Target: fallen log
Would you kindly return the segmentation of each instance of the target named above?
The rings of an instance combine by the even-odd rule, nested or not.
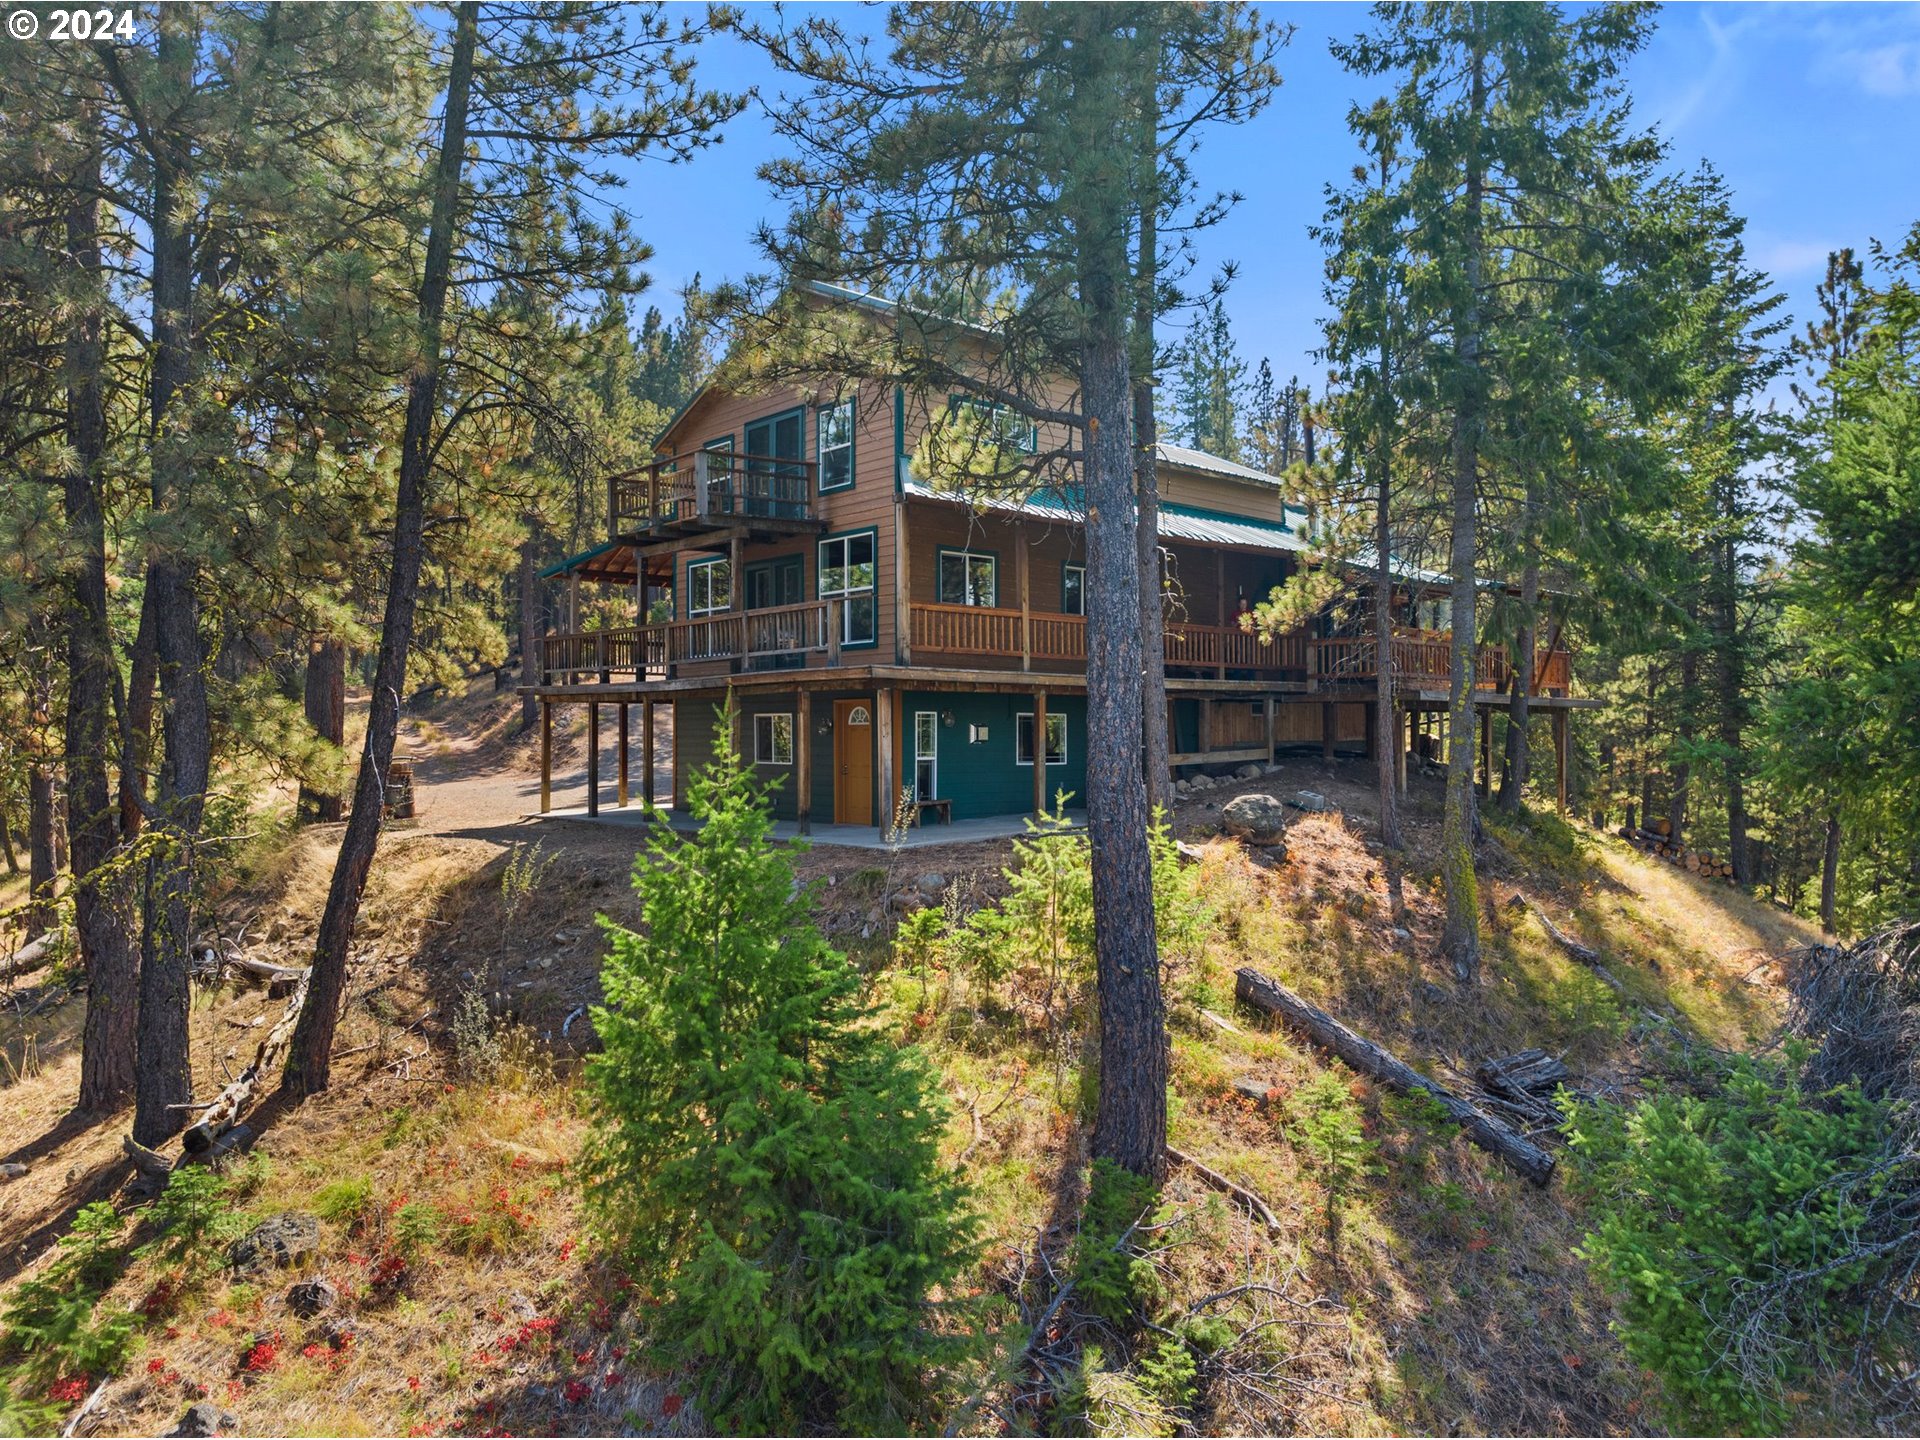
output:
[[[1538,905],[1528,900],[1527,907],[1551,939],[1572,958],[1590,970],[1617,992],[1624,993],[1624,986],[1601,962],[1600,951],[1575,940],[1560,929]]]
[[[43,964],[52,946],[54,935],[50,932],[23,946],[6,959],[0,962],[0,982],[8,981],[37,969]]]
[[[260,1042],[253,1060],[208,1106],[206,1114],[182,1136],[186,1152],[196,1154],[212,1150],[225,1131],[233,1126],[252,1097],[266,1071],[290,1041],[306,996],[310,972],[299,972],[299,977],[283,1016]]]
[[[1488,1059],[1477,1066],[1476,1077],[1491,1090],[1518,1098],[1530,1095],[1549,1095],[1571,1077],[1567,1067],[1557,1058],[1540,1049],[1529,1049],[1507,1056]]]
[[[1236,993],[1239,1000],[1263,1012],[1276,1015],[1359,1072],[1404,1092],[1418,1090],[1432,1096],[1476,1144],[1501,1158],[1537,1186],[1549,1184],[1556,1162],[1551,1155],[1479,1108],[1463,1100],[1258,971],[1246,967],[1237,971]]]

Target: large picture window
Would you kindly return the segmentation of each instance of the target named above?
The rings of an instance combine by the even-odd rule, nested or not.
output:
[[[958,399],[957,403],[968,423],[970,429],[983,440],[1015,452],[1033,454],[1038,451],[1038,427],[1034,421],[1003,405],[967,399]]]
[[[822,408],[817,412],[818,488],[822,492],[851,486],[854,479],[854,400],[850,398]]]
[[[997,604],[997,559],[991,554],[966,551],[941,551],[938,556],[938,599],[941,604],[987,607],[991,608]]]
[[[690,562],[687,569],[688,596],[687,611],[689,618],[727,611],[732,607],[732,582],[730,561],[723,559]]]
[[[914,797],[916,801],[929,801],[937,798],[938,788],[937,749],[939,719],[936,711],[918,711],[914,717]]]
[[[754,762],[759,765],[790,766],[794,763],[794,718],[792,713],[777,713],[759,714],[754,717]]]
[[[818,542],[818,594],[821,599],[842,599],[841,643],[846,646],[877,643],[876,578],[876,539],[872,531]]]
[[[1067,717],[1062,713],[1049,712],[1046,718],[1046,765],[1051,766],[1064,765],[1067,761]],[[1023,712],[1017,715],[1016,732],[1016,764],[1030,767],[1034,762],[1034,717],[1032,712]]]

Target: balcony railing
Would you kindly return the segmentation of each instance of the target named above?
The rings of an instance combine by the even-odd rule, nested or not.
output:
[[[681,664],[739,663],[747,669],[805,660],[808,655],[823,654],[831,664],[838,655],[841,621],[839,600],[823,600],[743,612],[731,611],[662,623],[546,636],[542,643],[543,684],[669,679]]]
[[[717,450],[703,450],[658,460],[642,470],[608,479],[608,509],[611,534],[622,535],[678,528],[703,528],[745,519],[803,522],[813,519],[815,462],[792,458],[734,454]]]
[[[914,652],[1023,660],[1027,662],[1084,664],[1086,656],[1085,617],[1002,608],[917,603],[910,606],[911,645]],[[1166,665],[1216,671],[1304,671],[1307,663],[1303,636],[1287,635],[1267,643],[1254,633],[1234,627],[1168,624],[1163,640]]]
[[[1445,689],[1451,685],[1451,634],[1437,631],[1412,631],[1395,634],[1389,643],[1395,681],[1416,688]],[[1312,673],[1316,679],[1334,683],[1371,680],[1377,676],[1377,647],[1374,635],[1365,633],[1312,640],[1307,646],[1313,658]],[[1513,668],[1505,645],[1481,644],[1475,650],[1475,689],[1505,691],[1513,678]],[[1570,653],[1563,648],[1537,652],[1531,694],[1570,693]]]

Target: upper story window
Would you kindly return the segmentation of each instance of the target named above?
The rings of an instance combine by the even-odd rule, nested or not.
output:
[[[854,479],[854,437],[855,401],[851,398],[819,409],[817,413],[818,490],[822,492],[852,486]]]
[[[1062,583],[1062,614],[1085,616],[1085,567],[1066,564],[1063,568]]]
[[[1009,450],[1031,455],[1038,451],[1038,424],[1001,403],[959,398],[956,403],[961,413],[984,439]]]
[[[724,558],[690,562],[687,568],[687,613],[690,618],[729,610],[732,605],[732,582],[730,562]]]
[[[937,560],[938,599],[941,604],[992,607],[997,604],[997,558],[989,553],[947,550],[939,553]]]
[[[847,645],[871,644],[877,642],[876,577],[876,536],[871,530],[857,534],[823,540],[818,545],[818,592],[820,599],[841,599],[841,643]]]

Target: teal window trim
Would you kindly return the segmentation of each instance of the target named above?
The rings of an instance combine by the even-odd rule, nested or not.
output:
[[[1000,557],[997,550],[942,546],[936,549],[935,567],[936,597],[941,596],[942,562],[947,556],[962,556],[989,559],[993,564],[993,596],[988,605],[980,608],[997,608],[999,599],[998,580]],[[947,604],[956,603],[965,604],[965,601],[953,602],[941,599],[940,603]]]
[[[822,563],[822,550],[830,543],[858,537],[863,535],[871,537],[874,543],[874,582],[872,590],[849,592],[853,594],[871,593],[874,597],[875,611],[874,638],[865,640],[842,641],[841,650],[878,648],[878,633],[879,597],[882,592],[880,561],[879,531],[877,526],[865,526],[820,536],[816,542],[815,599],[840,598],[827,596],[821,593],[821,583],[827,567]]]
[[[743,449],[741,453],[749,455],[756,453],[744,449],[744,437],[747,431],[756,426],[774,424],[781,420],[797,414],[802,419],[801,456],[788,458],[803,459],[806,446],[806,405],[802,404],[788,407],[780,411],[757,417],[743,424],[741,430]]]
[[[726,613],[731,607],[734,578],[729,570],[729,600],[727,606],[703,609],[697,612],[692,609],[695,590],[693,571],[717,566],[730,567],[730,558],[722,556],[717,557],[689,558],[685,567],[687,579],[685,591],[687,609],[684,618],[692,619],[714,614]],[[710,578],[708,582],[710,600],[712,582]]]
[[[815,407],[814,421],[815,435],[816,493],[835,493],[853,488],[857,477],[857,434],[858,410],[855,395],[847,395],[842,399]],[[825,483],[826,466],[824,446],[825,430],[822,422],[827,414],[845,407],[848,418],[845,447],[847,452],[847,480],[830,486]]]
[[[1049,748],[1046,765],[1049,769],[1065,766],[1068,762],[1068,750],[1070,735],[1070,726],[1067,715],[1061,711],[1049,710],[1047,717],[1047,729],[1050,737],[1055,721],[1059,722],[1062,740],[1058,759],[1054,758]],[[1034,711],[1016,712],[1014,729],[1015,751],[1015,763],[1017,767],[1032,768],[1034,762],[1031,754],[1025,759],[1021,759],[1019,753],[1020,746],[1019,739],[1023,721],[1030,738],[1028,749],[1032,748],[1032,735],[1034,727]]]
[[[795,748],[799,742],[796,731],[794,713],[790,711],[762,711],[752,715],[753,735],[753,763],[757,766],[788,768],[795,764]],[[784,720],[787,759],[778,759],[781,724]]]

